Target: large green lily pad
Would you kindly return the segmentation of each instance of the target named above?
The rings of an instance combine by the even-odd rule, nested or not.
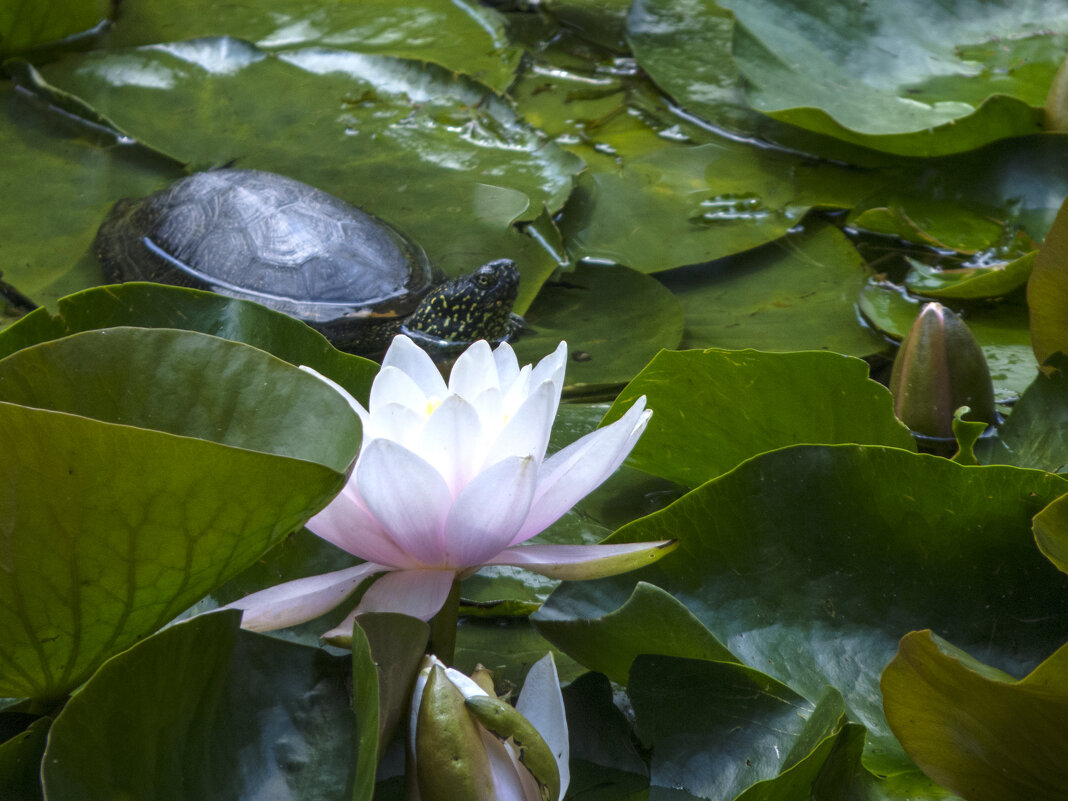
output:
[[[770,674],[810,700],[818,699],[828,684],[843,694],[851,718],[870,729],[868,761],[872,769],[907,769],[883,717],[877,678],[905,632],[928,626],[1006,670],[1021,671],[1034,666],[1062,636],[1068,621],[1068,580],[1034,547],[1030,517],[1068,489],[1068,482],[1051,474],[1007,467],[964,467],[940,458],[880,446],[793,446],[757,456],[717,479],[708,482],[665,509],[622,528],[613,538],[624,542],[678,537],[679,550],[649,569],[613,579],[562,584],[534,618],[541,632],[585,665],[597,670],[603,659],[595,632],[605,614],[624,605],[639,580],[654,583],[675,596],[743,663]]]
[[[855,356],[864,356],[880,352],[886,346],[881,337],[859,324],[855,301],[868,276],[863,260],[842,233],[829,226],[813,222],[807,229],[752,251],[710,264],[683,268],[657,277],[680,298],[684,308],[686,328],[681,347],[690,348],[758,349],[771,351],[828,350]]]
[[[87,32],[97,26],[105,20],[112,8],[109,0],[53,0],[49,2],[9,2],[0,7],[0,58],[55,42]]]
[[[122,796],[147,801],[221,797],[236,799],[272,798],[282,800],[342,798],[351,792],[356,753],[348,684],[351,669],[349,659],[239,630],[237,611],[206,615],[169,628],[106,663],[55,719],[43,763],[42,778],[46,796],[57,801],[106,801]]]
[[[631,455],[632,466],[692,487],[726,472],[752,455],[799,443],[853,443],[887,445],[915,451],[914,441],[906,428],[894,416],[891,396],[886,389],[867,378],[868,366],[858,359],[822,352],[771,353],[710,349],[703,351],[662,352],[622,391],[605,417],[605,423],[618,419],[637,398],[644,395],[654,415]]]
[[[305,0],[275,0],[244,5],[223,5],[207,0],[183,0],[165,5],[143,2],[126,4],[103,44],[113,49],[223,35],[249,40],[262,48],[277,50],[316,46],[387,55],[432,62],[456,72],[470,75],[496,90],[503,91],[511,81],[522,51],[510,45],[502,18],[496,12],[470,0],[376,0],[312,2]]]
[[[0,361],[0,486],[4,486],[0,529],[8,567],[0,576],[0,661],[4,666],[0,695],[53,699],[76,687],[104,660],[167,622],[196,600],[241,571],[320,508],[339,490],[359,439],[359,423],[340,396],[318,380],[254,348],[191,332],[139,329],[114,329],[89,332],[23,349]]]
[[[721,116],[723,104],[737,104],[740,87],[751,107],[780,121],[858,145],[905,155],[929,156],[972,149],[995,140],[1039,131],[1047,88],[1064,55],[1068,14],[1055,0],[1020,7],[991,2],[975,3],[963,14],[960,9],[913,2],[893,3],[788,3],[777,0],[702,2],[684,9],[666,0],[643,0],[637,8],[658,21],[656,44],[637,51],[641,62],[660,85],[689,108],[714,120]]]
[[[981,663],[928,630],[907,634],[881,677],[886,714],[893,730],[911,756],[932,778],[970,801],[1054,801],[1068,797],[1068,768],[1063,757],[1068,750],[1068,732],[1063,724],[1068,715],[1068,646],[1063,646],[1020,681]]]

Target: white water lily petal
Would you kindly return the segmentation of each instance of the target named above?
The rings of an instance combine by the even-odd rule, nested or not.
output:
[[[452,495],[444,479],[432,465],[415,453],[389,440],[377,439],[366,445],[354,472],[358,490],[369,512],[375,517],[397,545],[408,557],[408,567],[444,565],[445,551],[443,535],[445,523],[452,501]]]
[[[486,468],[509,456],[533,456],[539,464],[543,459],[548,443],[557,403],[557,395],[551,382],[545,382],[534,390],[513,416],[508,419],[500,433],[490,446],[481,467]]]
[[[504,742],[485,729],[480,727],[481,738],[488,757],[494,791],[493,798],[497,801],[540,801],[539,788],[530,771],[519,763],[515,748],[509,743]]]
[[[391,402],[378,405],[364,424],[363,441],[367,442],[377,438],[390,439],[410,449],[414,448],[420,437],[425,420],[425,415],[421,414],[404,404]]]
[[[563,799],[570,781],[569,766],[569,739],[567,723],[558,674],[551,651],[532,666],[525,677],[522,689],[516,703],[516,710],[533,725],[552,752],[558,767],[560,778],[559,801]]]
[[[398,547],[389,534],[365,507],[353,483],[349,483],[337,498],[306,523],[306,527],[315,534],[342,549],[363,559],[392,567],[404,567],[411,563],[410,557]]]
[[[242,628],[253,631],[269,631],[299,624],[314,619],[336,607],[354,592],[362,581],[386,568],[373,563],[366,563],[326,574],[299,579],[271,587],[245,597],[222,608],[245,610],[241,622]]]
[[[353,410],[361,418],[361,423],[366,424],[368,412],[344,387],[310,367],[305,365],[300,365],[299,369],[314,376],[331,387],[342,396]]]
[[[524,366],[510,386],[501,386],[503,415],[508,416],[515,412],[530,393],[532,368],[529,364]]]
[[[406,336],[398,335],[393,340],[382,362],[382,368],[393,367],[409,375],[420,389],[425,397],[444,397],[447,391],[446,383],[438,368],[428,354]]]
[[[404,570],[386,573],[373,584],[363,596],[356,610],[359,615],[368,612],[396,612],[427,621],[439,612],[448,597],[456,573],[446,570]]]
[[[506,547],[527,516],[537,479],[537,464],[532,457],[509,457],[484,471],[468,484],[453,505],[446,523],[447,556],[445,564],[454,567],[466,567],[481,564]]]
[[[618,420],[610,425],[592,432],[553,455],[543,463],[535,495],[528,518],[511,544],[520,543],[544,530],[601,483],[620,466],[644,429],[650,415],[644,411],[644,395]]]
[[[557,403],[562,392],[566,370],[567,354],[567,342],[561,342],[553,353],[543,358],[533,370],[531,377],[531,385],[536,386],[545,381],[551,381],[556,390]],[[553,416],[555,417],[556,409],[554,409]]]
[[[468,399],[473,398],[490,387],[500,387],[497,369],[489,344],[484,340],[479,340],[466,349],[457,359],[452,368],[448,384],[448,391]]]
[[[467,398],[478,414],[482,429],[482,434],[486,441],[491,441],[496,437],[503,426],[505,418],[505,409],[503,403],[501,390],[496,387],[490,387],[473,398]]]
[[[383,367],[376,376],[370,392],[369,409],[372,421],[379,407],[389,404],[399,404],[409,408],[422,417],[427,416],[430,398],[411,376],[395,367]]]
[[[493,352],[493,359],[497,371],[499,387],[503,389],[510,387],[519,375],[520,369],[515,352],[507,342],[502,342]]]
[[[475,407],[460,396],[449,395],[431,415],[424,426],[415,451],[435,467],[449,486],[451,497],[457,497],[465,485],[474,477],[480,466],[481,454],[477,445],[483,441],[481,421]]]

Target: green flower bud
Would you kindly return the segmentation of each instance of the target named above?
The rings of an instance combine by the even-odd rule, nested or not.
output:
[[[923,308],[901,345],[893,366],[890,384],[895,413],[915,434],[927,437],[952,439],[954,412],[962,406],[969,406],[971,411],[964,416],[964,420],[996,423],[996,417],[991,376],[981,349],[971,332],[958,316],[938,303],[928,303]]]
[[[557,673],[550,655],[532,667],[516,708],[495,697],[489,674],[482,668],[471,678],[429,656],[418,676],[413,696],[409,745],[409,801],[559,801],[567,787],[567,730]]]

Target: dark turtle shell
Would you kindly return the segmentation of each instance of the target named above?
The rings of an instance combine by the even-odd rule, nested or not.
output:
[[[368,328],[409,315],[438,280],[423,250],[382,220],[319,189],[280,175],[253,170],[215,169],[185,177],[164,190],[137,201],[123,200],[116,204],[98,232],[95,245],[107,279],[113,282],[144,280],[212,290],[228,296],[255,301],[306,322],[334,338],[359,343],[371,333]]]

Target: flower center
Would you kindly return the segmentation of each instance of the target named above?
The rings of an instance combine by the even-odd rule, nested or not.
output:
[[[440,406],[443,401],[443,399],[437,396],[432,396],[427,399],[425,411],[425,415],[428,417]]]

